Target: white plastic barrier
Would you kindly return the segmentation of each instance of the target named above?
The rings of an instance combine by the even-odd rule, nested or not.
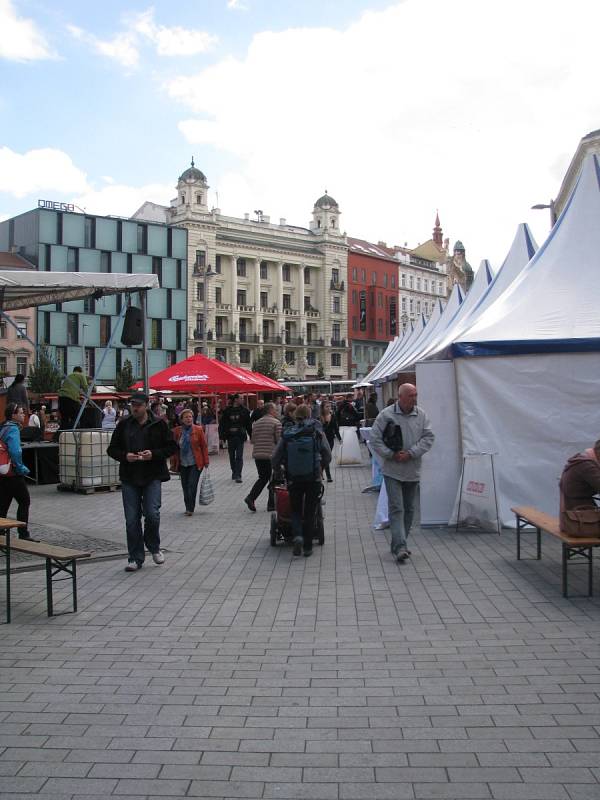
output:
[[[351,427],[345,426],[340,428],[341,441],[338,456],[337,464],[340,466],[353,466],[362,464],[362,454],[360,448],[360,444],[356,432],[356,427]]]

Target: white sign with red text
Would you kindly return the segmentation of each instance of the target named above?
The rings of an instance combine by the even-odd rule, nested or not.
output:
[[[452,516],[449,524],[461,527],[471,527],[500,532],[500,525],[498,515],[493,455],[489,454],[468,454],[463,457],[463,469]]]

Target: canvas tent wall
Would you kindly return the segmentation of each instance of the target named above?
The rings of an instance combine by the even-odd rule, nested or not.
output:
[[[462,445],[465,450],[496,452],[500,509],[503,523],[512,525],[511,504],[534,504],[550,514],[558,512],[558,476],[567,457],[596,441],[600,431],[599,377],[600,373],[600,285],[598,278],[600,263],[600,163],[598,155],[587,156],[575,189],[545,243],[505,291],[476,320],[452,348],[455,359]]]

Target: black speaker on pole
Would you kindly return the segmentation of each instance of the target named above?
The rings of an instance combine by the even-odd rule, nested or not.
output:
[[[121,339],[122,344],[128,346],[141,345],[143,340],[143,315],[140,308],[133,306],[129,306],[125,314]]]

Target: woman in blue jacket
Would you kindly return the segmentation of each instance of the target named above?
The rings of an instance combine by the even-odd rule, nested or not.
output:
[[[17,501],[17,520],[23,522],[27,525],[29,516],[30,497],[25,478],[29,473],[29,469],[23,464],[20,436],[20,430],[24,422],[24,408],[16,403],[8,403],[5,412],[5,422],[0,428],[0,439],[5,442],[11,461],[10,475],[0,476],[0,517],[6,518],[13,499]],[[33,541],[27,527],[19,529],[19,538]]]

